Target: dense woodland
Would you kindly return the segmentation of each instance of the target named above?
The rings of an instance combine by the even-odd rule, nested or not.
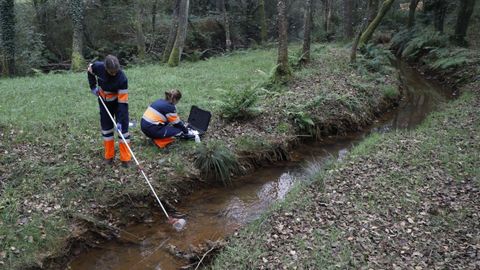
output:
[[[28,0],[24,1],[0,0],[1,20],[0,61],[0,73],[5,76],[23,75],[54,70],[82,70],[86,62],[102,58],[108,54],[116,54],[124,65],[167,62],[172,66],[178,65],[178,60],[196,61],[229,51],[267,45],[279,40],[315,42],[338,41],[353,42],[358,32],[362,32],[358,43],[362,46],[374,36],[374,42],[388,42],[393,34],[405,28],[414,28],[416,24],[429,25],[459,45],[468,46],[469,25],[478,25],[480,14],[474,14],[475,0],[448,1],[444,0],[381,1],[377,0],[362,1],[356,0],[284,0],[243,0],[239,1],[223,0],[141,0],[137,1],[87,0],[71,0],[67,2],[56,0]],[[383,35],[373,35],[377,26],[383,29]],[[277,1],[280,6],[285,5],[285,15],[277,7]],[[285,27],[289,34],[281,33]],[[303,49],[308,52],[308,45]],[[279,23],[284,19],[286,24]]]

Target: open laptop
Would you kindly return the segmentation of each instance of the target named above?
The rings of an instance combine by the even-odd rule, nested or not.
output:
[[[190,112],[187,123],[189,124],[189,127],[197,131],[198,131],[200,136],[204,135],[208,128],[212,114],[209,112],[201,109],[196,106],[192,106]]]

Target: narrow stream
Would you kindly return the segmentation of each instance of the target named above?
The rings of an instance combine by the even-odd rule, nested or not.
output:
[[[114,269],[118,270],[153,269],[177,269],[189,263],[171,255],[164,247],[171,244],[182,250],[188,249],[189,245],[197,245],[207,240],[215,240],[222,239],[231,234],[237,229],[256,218],[267,209],[273,203],[284,198],[296,181],[300,180],[305,167],[312,163],[322,166],[324,160],[331,158],[342,158],[352,147],[361,141],[372,132],[386,132],[398,129],[410,129],[422,122],[428,114],[443,102],[451,98],[453,94],[439,84],[426,80],[416,71],[401,63],[399,69],[406,88],[403,101],[397,109],[387,113],[366,130],[338,138],[330,138],[320,143],[308,143],[296,149],[292,154],[292,161],[275,163],[277,164],[259,170],[238,180],[234,186],[229,188],[215,187],[196,191],[178,206],[178,210],[186,215],[187,226],[184,231],[177,233],[165,221],[164,216],[157,215],[151,222],[130,226],[125,229],[129,234],[133,234],[144,240],[136,244],[128,244],[112,241],[82,254],[74,259],[69,265],[69,269],[77,270],[82,269]],[[132,238],[128,234],[125,238]]]

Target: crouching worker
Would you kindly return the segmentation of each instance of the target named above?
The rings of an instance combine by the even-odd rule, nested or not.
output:
[[[163,148],[175,141],[175,137],[185,138],[189,138],[192,136],[188,134],[188,130],[177,114],[175,105],[178,103],[182,96],[179,90],[175,89],[165,92],[165,99],[158,99],[149,106],[143,115],[141,122],[141,128],[144,134],[153,140],[158,147]]]

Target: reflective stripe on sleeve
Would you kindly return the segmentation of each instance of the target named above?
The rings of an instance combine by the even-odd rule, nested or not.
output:
[[[177,113],[169,113],[165,116],[167,116],[168,122],[173,123],[171,124],[176,124],[180,122],[180,118],[178,117]]]

